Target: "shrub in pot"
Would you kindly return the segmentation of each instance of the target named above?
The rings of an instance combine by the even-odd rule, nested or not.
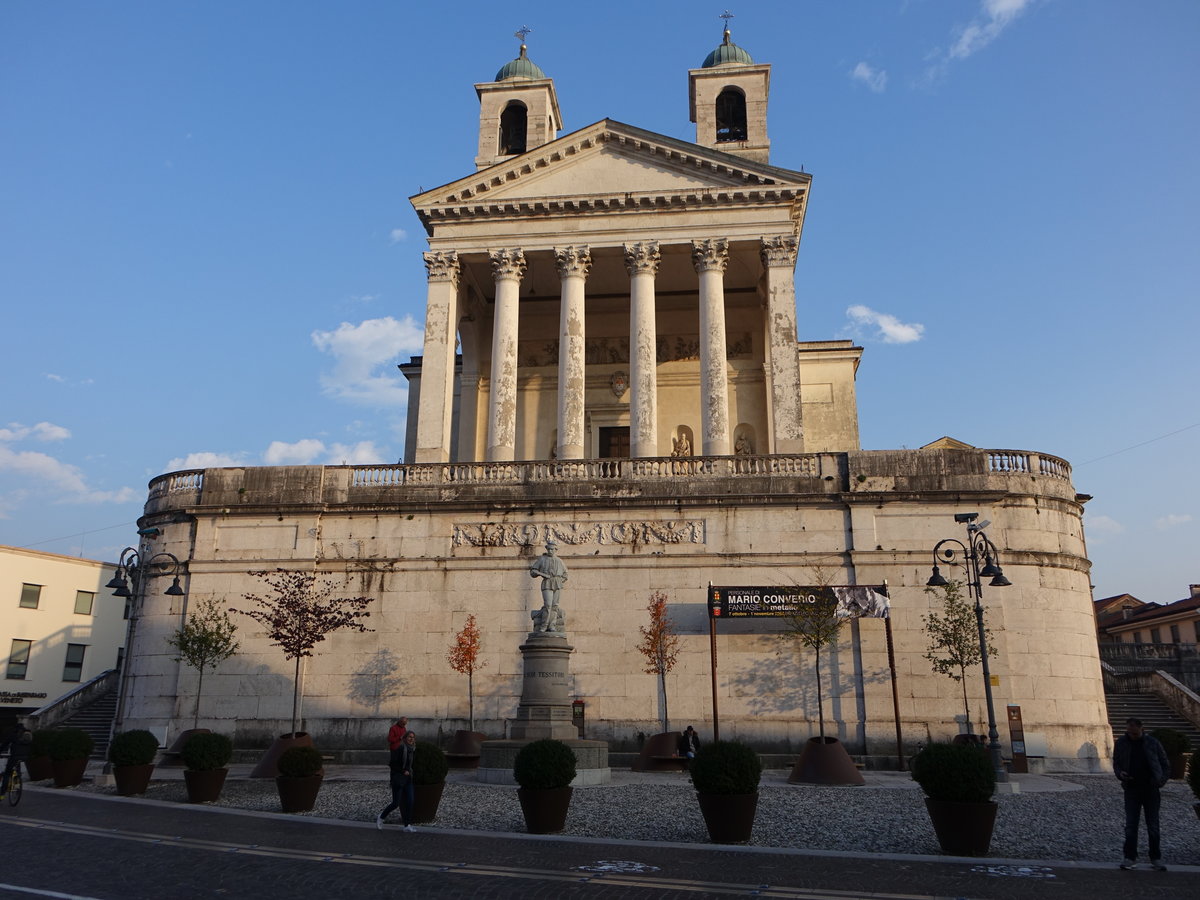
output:
[[[518,753],[514,761],[514,778],[519,785],[518,794],[528,831],[535,834],[558,833],[564,828],[572,792],[570,785],[576,775],[576,757],[570,747],[560,740],[542,739],[527,744]]]
[[[183,746],[181,756],[186,767],[184,774],[189,803],[214,802],[219,796],[228,771],[227,767],[232,755],[232,742],[228,737],[215,733],[198,733],[191,736]]]
[[[90,735],[82,729],[67,727],[50,730],[48,750],[52,765],[55,787],[67,787],[81,784],[94,743]]]
[[[52,761],[48,751],[52,738],[52,732],[47,729],[32,732],[32,737],[29,757],[26,761],[26,767],[30,781],[38,781],[47,780],[53,777]]]
[[[418,741],[416,745],[413,766],[414,802],[412,821],[417,824],[431,822],[436,818],[438,807],[444,790],[445,780],[449,767],[446,755],[437,745],[427,742]]]
[[[689,766],[692,783],[712,841],[718,843],[735,843],[747,841],[751,838],[757,805],[758,791],[762,768],[760,759],[753,749],[744,743],[733,741],[713,741],[702,746]]]
[[[926,794],[926,805],[942,851],[952,855],[983,856],[988,852],[998,805],[991,799],[995,789],[995,774],[989,754],[974,746],[936,742],[930,744],[910,761],[911,775]]]
[[[130,796],[144,793],[148,786],[154,767],[154,762],[158,749],[158,738],[148,730],[132,730],[116,734],[108,747],[108,757],[119,795]]]
[[[1151,735],[1161,743],[1168,757],[1171,767],[1170,778],[1175,779],[1181,779],[1185,777],[1187,759],[1186,755],[1190,749],[1190,740],[1184,732],[1170,728],[1161,728],[1152,731]]]
[[[277,764],[280,774],[275,779],[280,798],[282,811],[286,813],[306,812],[312,810],[323,780],[323,760],[319,751],[310,746],[296,746],[285,751],[278,759]]]

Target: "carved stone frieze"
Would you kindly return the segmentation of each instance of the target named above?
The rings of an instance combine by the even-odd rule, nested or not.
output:
[[[527,265],[523,251],[518,248],[512,249],[488,250],[494,280],[520,280],[524,275]]]
[[[587,338],[585,345],[585,357],[587,365],[629,364],[630,360],[630,340],[626,337]],[[699,359],[699,339],[697,335],[658,336],[656,343],[656,363]],[[557,366],[559,352],[558,341],[532,340],[520,342],[519,353],[521,367]],[[727,359],[750,358],[753,348],[753,340],[749,331],[727,335]]]
[[[769,238],[763,237],[760,241],[760,255],[763,265],[767,267],[780,266],[795,267],[798,253],[798,239],[792,235],[778,235]]]
[[[599,545],[706,544],[705,520],[668,520],[663,522],[626,521],[579,524],[555,523],[457,523],[453,525],[452,546],[495,547],[541,545],[551,540],[561,545],[582,546]]]
[[[423,253],[424,260],[428,275],[428,282],[447,282],[457,285],[460,271],[460,265],[456,251],[433,251]]]
[[[724,272],[728,263],[728,240],[723,238],[692,241],[692,257],[693,265],[697,273],[711,271]]]
[[[644,273],[657,274],[661,258],[659,241],[624,243],[624,257],[627,270],[631,276]]]
[[[557,270],[560,277],[577,276],[586,278],[590,270],[592,263],[589,245],[572,245],[554,249],[554,254]]]

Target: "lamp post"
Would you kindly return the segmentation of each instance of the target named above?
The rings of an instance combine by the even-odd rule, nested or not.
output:
[[[991,522],[975,523],[979,513],[955,513],[955,521],[966,526],[968,539],[965,543],[953,538],[940,540],[933,549],[934,563],[927,587],[945,587],[949,582],[941,574],[938,563],[963,567],[967,577],[967,586],[973,598],[978,632],[980,654],[988,716],[988,747],[997,782],[1008,782],[1008,777],[1003,765],[993,699],[982,599],[982,578],[990,578],[989,586],[1003,587],[1012,585],[1000,568],[998,550],[983,531]]]
[[[123,723],[129,679],[130,655],[133,649],[133,639],[149,579],[156,572],[170,574],[173,578],[172,583],[163,593],[169,596],[183,596],[185,593],[180,584],[182,565],[176,556],[166,551],[151,553],[151,547],[143,546],[139,549],[127,547],[121,552],[116,572],[105,587],[113,589],[114,596],[126,598],[128,614],[127,636],[120,674],[117,709],[110,735],[110,740]]]

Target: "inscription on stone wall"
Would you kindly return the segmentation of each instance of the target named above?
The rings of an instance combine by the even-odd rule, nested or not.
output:
[[[668,520],[660,522],[637,522],[629,521],[582,524],[548,523],[457,523],[453,525],[453,546],[495,547],[539,545],[551,539],[562,545],[636,545],[692,543],[701,545],[707,541],[704,520]]]

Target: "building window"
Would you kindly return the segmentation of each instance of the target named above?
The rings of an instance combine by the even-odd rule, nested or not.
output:
[[[127,620],[131,618],[133,600],[132,596],[125,598],[123,610],[123,619]]]
[[[16,680],[25,680],[32,643],[32,640],[13,639],[7,669],[6,678]]]
[[[716,142],[747,141],[747,124],[746,103],[744,94],[735,88],[727,87],[721,92],[716,101]]]
[[[21,594],[19,606],[22,608],[34,609],[38,608],[40,599],[41,585],[31,584],[23,584]]]
[[[1194,627],[1196,644],[1200,644],[1200,618],[1193,623]]]
[[[115,668],[119,671],[121,670],[124,662],[125,652],[125,647],[119,647],[117,653]]]
[[[527,109],[523,104],[517,101],[513,101],[506,107],[501,116],[500,123],[500,156],[524,153],[527,147]]]
[[[81,682],[86,645],[68,643],[62,681],[67,682]]]
[[[1171,638],[1173,643],[1180,643],[1181,641],[1180,630],[1178,624],[1172,624],[1170,627]]]
[[[1133,633],[1132,638],[1132,643],[1143,643],[1143,637],[1142,632],[1138,631]]]
[[[95,593],[86,591],[77,591],[75,603],[75,613],[81,615],[92,615]]]
[[[1152,628],[1150,632],[1150,638],[1152,643],[1161,643],[1161,636],[1160,629],[1156,628]]]

